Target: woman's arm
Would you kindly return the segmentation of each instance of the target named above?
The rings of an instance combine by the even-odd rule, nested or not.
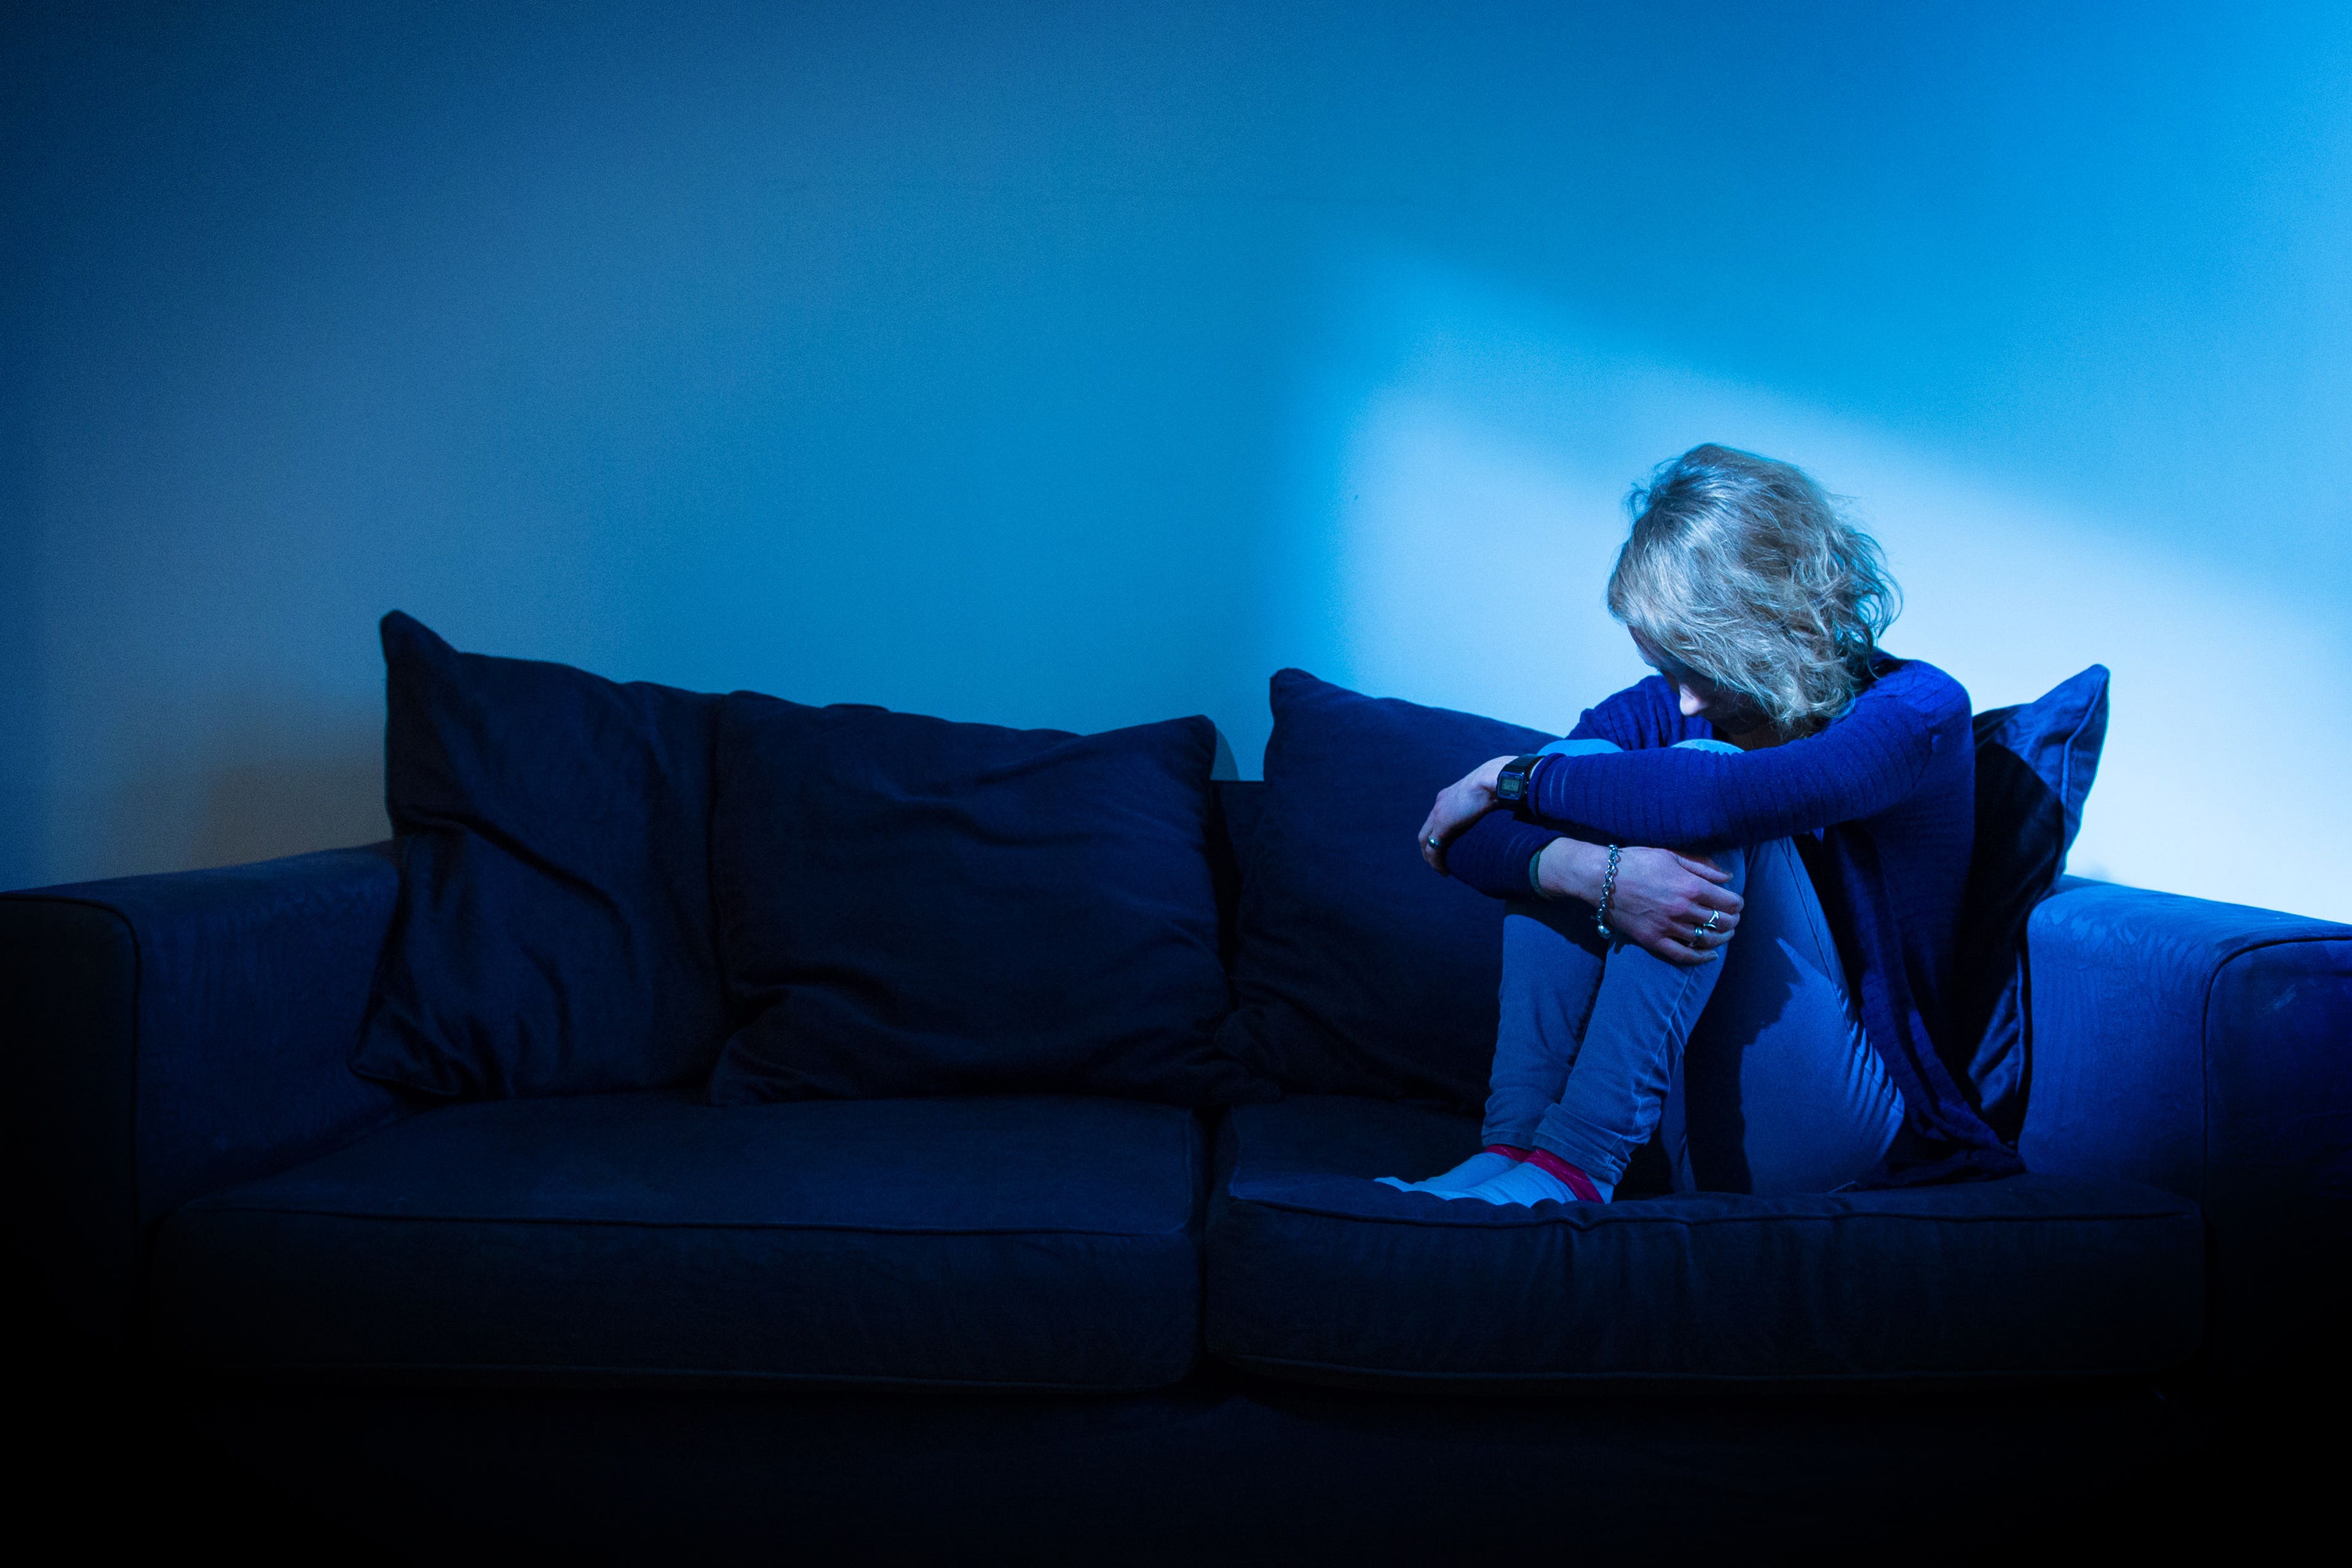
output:
[[[1494,790],[1500,769],[1511,757],[1494,757],[1439,794],[1420,831],[1423,858],[1442,874],[1454,874],[1489,896],[1523,897],[1529,889],[1524,875],[1527,861],[1559,834],[1538,826],[1514,836],[1500,824],[1489,826],[1482,820],[1496,805]],[[1599,739],[1622,749],[1657,748],[1714,733],[1706,721],[1681,714],[1672,686],[1654,675],[1618,691],[1581,713],[1567,740]],[[1467,861],[1455,862],[1466,844]]]
[[[1662,677],[1652,676],[1616,692],[1582,712],[1568,739],[1601,738],[1628,752],[1671,746],[1686,740],[1715,737],[1716,731],[1707,720],[1682,713],[1675,688]]]
[[[1706,962],[1737,927],[1744,901],[1726,887],[1728,876],[1703,858],[1636,846],[1621,849],[1616,883],[1610,890],[1609,926],[1620,935],[1668,962],[1688,965]],[[1491,809],[1435,852],[1423,843],[1424,855],[1442,874],[1450,873],[1479,891],[1499,898],[1570,899],[1597,907],[1607,878],[1609,849],[1517,820],[1507,812]],[[1714,940],[1706,949],[1695,949],[1686,939],[1712,915]],[[1452,788],[1467,789],[1496,764],[1491,764]]]
[[[1676,747],[1552,759],[1534,779],[1530,804],[1538,821],[1622,842],[1681,845],[1753,844],[1872,815],[1909,795],[1926,768],[1935,743],[1926,717],[1905,701],[1867,692],[1848,714],[1818,735],[1743,753]]]
[[[1619,850],[1613,883],[1609,879],[1612,853],[1603,847],[1562,837],[1538,856],[1536,879],[1544,898],[1569,898],[1598,908],[1605,893],[1608,900],[1607,924],[1614,934],[1672,963],[1689,966],[1711,961],[1738,925],[1745,900],[1727,887],[1730,876],[1704,857],[1641,846]]]
[[[1453,876],[1480,892],[1497,898],[1525,898],[1534,894],[1528,869],[1531,858],[1564,837],[1556,829],[1520,821],[1508,812],[1494,809],[1491,795],[1469,826],[1449,838],[1441,831],[1442,847],[1433,852],[1423,838],[1423,857],[1442,874]]]

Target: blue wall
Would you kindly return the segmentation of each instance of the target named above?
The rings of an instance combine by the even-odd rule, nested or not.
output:
[[[2116,727],[2077,868],[2152,885],[2352,917],[2352,828],[2345,821],[2352,527],[2352,19],[2338,6],[1388,5],[363,5],[60,8],[5,39],[5,383],[0,393],[0,886],[248,858],[379,835],[377,615],[403,606],[466,647],[577,662],[613,675],[1082,729],[1205,710],[1255,773],[1267,672],[1287,662],[1370,689],[1556,725],[1633,668],[1597,602],[1625,486],[1655,459],[1709,437],[1785,454],[1854,497],[1892,549],[1912,604],[1891,643],[1953,668],[1988,706],[2029,696],[2095,657],[2116,668]]]

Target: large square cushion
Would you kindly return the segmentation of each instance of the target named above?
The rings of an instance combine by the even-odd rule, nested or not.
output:
[[[711,837],[719,946],[737,1026],[709,1083],[712,1102],[1056,1091],[1207,1106],[1276,1096],[1215,1041],[1232,1000],[1219,954],[1218,905],[1208,848],[1215,731],[1205,718],[1181,719],[1088,735],[960,722],[860,706],[811,707],[741,691],[727,698],[719,724],[719,786]]]
[[[1243,866],[1231,970],[1234,1009],[1220,1031],[1223,1048],[1292,1093],[1360,1095],[1470,1110],[1483,1103],[1496,1022],[1504,906],[1458,881],[1432,875],[1412,838],[1436,792],[1490,758],[1535,751],[1552,736],[1474,715],[1362,695],[1287,668],[1270,680],[1273,719],[1255,824]]]
[[[302,1168],[186,1205],[162,1229],[156,1275],[156,1326],[168,1353],[193,1365],[282,1373],[608,1381],[709,1379],[1112,1390],[1144,1389],[1180,1381],[1196,1359],[1202,1135],[1190,1110],[1149,1103],[1053,1096],[784,1103],[714,1109],[684,1091],[621,1095],[478,1102],[431,1110]]]
[[[401,860],[400,895],[352,1065],[362,1076],[445,1099],[522,1098],[680,1087],[707,1078],[728,1026],[713,921],[709,832],[719,698],[645,683],[621,684],[560,664],[460,653],[413,618],[394,611],[380,626],[387,670],[386,803]]]
[[[2143,1373],[2179,1363],[2196,1350],[2202,1330],[2202,1224],[2193,1204],[2148,1186],[2028,1176],[1936,1187],[1763,1198],[1719,1193],[1518,1208],[1400,1192],[1370,1178],[1435,1173],[1476,1150],[1478,1121],[1436,1110],[1348,1097],[1311,1097],[1233,1110],[1220,1131],[1208,1230],[1207,1345],[1235,1364],[1298,1380],[1502,1392],[1623,1381],[1699,1385],[1972,1382]]]

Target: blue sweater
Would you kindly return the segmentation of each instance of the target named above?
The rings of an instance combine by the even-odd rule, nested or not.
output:
[[[1949,1030],[1958,919],[1974,835],[1974,761],[1969,695],[1956,680],[1929,664],[1881,658],[1872,684],[1842,717],[1813,736],[1745,753],[1670,749],[1678,741],[1714,735],[1706,721],[1682,716],[1671,685],[1653,676],[1583,713],[1571,736],[1609,740],[1621,752],[1552,759],[1538,773],[1528,822],[1493,811],[1459,837],[1447,852],[1449,871],[1491,897],[1526,897],[1528,858],[1559,836],[1629,845],[1710,847],[1792,837],[1802,855],[1839,945],[1868,1036],[1906,1100],[1906,1121],[1872,1185],[2014,1173],[2023,1166],[1974,1111],[1937,1047]]]

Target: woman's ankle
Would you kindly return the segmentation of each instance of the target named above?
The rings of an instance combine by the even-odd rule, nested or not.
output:
[[[1522,1156],[1524,1160],[1560,1180],[1582,1201],[1599,1203],[1607,1201],[1607,1195],[1597,1182],[1580,1167],[1546,1150],[1538,1148],[1528,1152]]]

